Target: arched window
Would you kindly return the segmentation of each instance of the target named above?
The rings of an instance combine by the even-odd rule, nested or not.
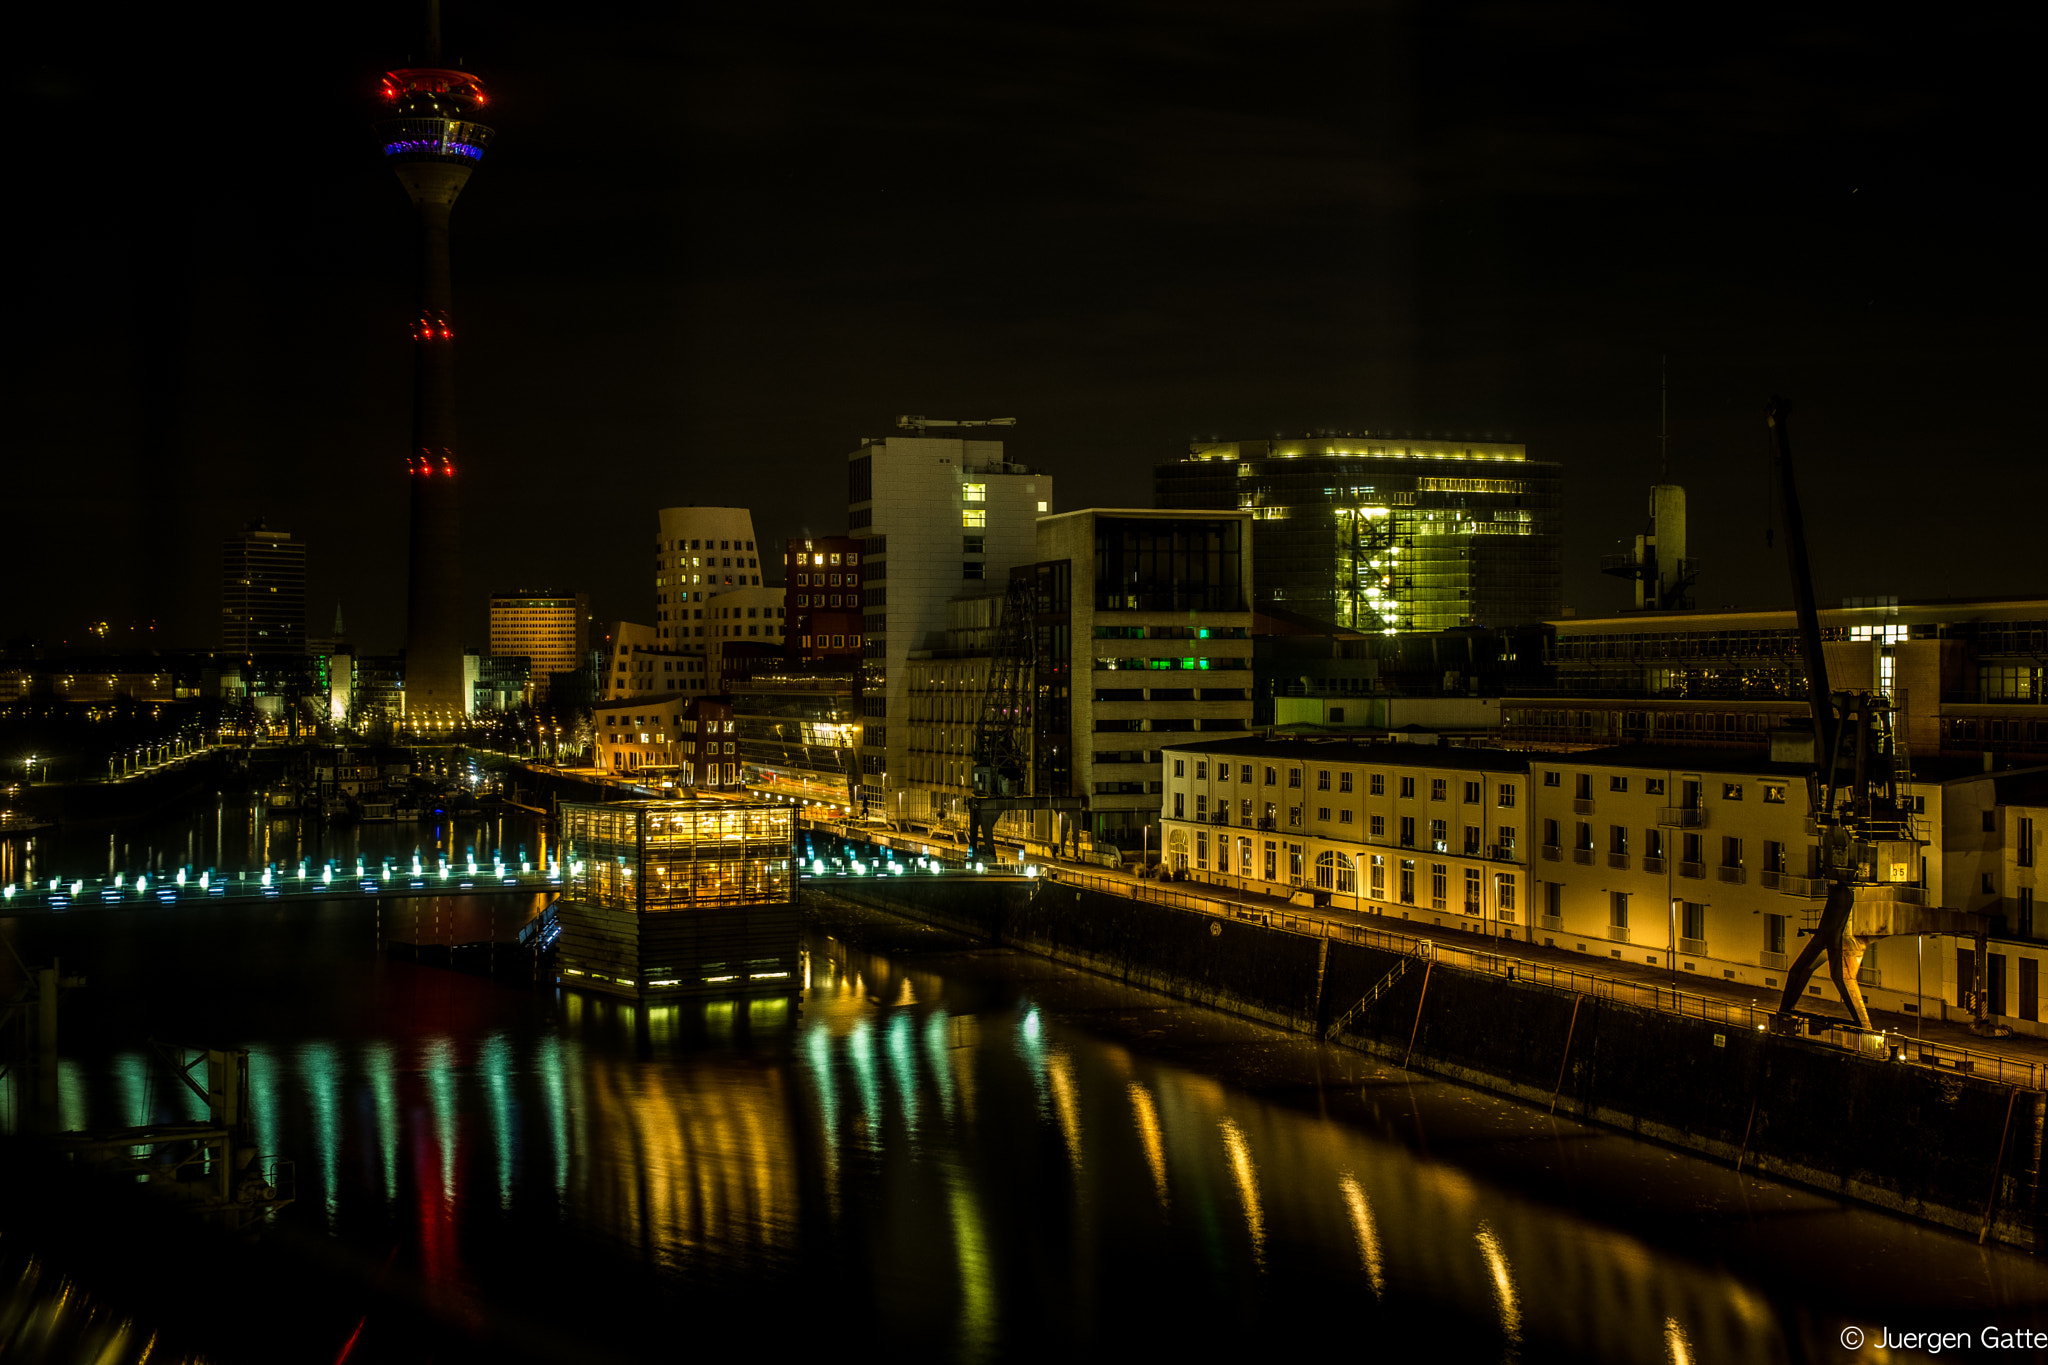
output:
[[[1175,829],[1169,837],[1168,856],[1169,865],[1173,871],[1186,871],[1189,862],[1187,831]]]
[[[1318,889],[1327,891],[1333,889],[1336,873],[1337,855],[1328,850],[1317,855],[1315,862],[1315,881]]]
[[[1337,873],[1336,890],[1343,894],[1356,894],[1356,864],[1348,855],[1337,854]]]

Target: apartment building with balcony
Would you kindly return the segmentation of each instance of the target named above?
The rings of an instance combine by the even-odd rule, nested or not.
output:
[[[1532,817],[1529,762],[1525,756],[1497,750],[1419,744],[1247,736],[1170,744],[1161,750],[1165,774],[1155,847],[1176,876],[1238,889],[1314,899],[1427,926],[1496,937],[1526,937],[1528,930]]]

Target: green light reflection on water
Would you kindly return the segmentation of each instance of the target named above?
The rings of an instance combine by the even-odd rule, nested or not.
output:
[[[421,1051],[434,1118],[437,1145],[440,1153],[442,1170],[442,1198],[451,1207],[455,1202],[455,1146],[457,1135],[455,1108],[455,1055],[452,1041],[446,1038],[428,1040]]]
[[[554,1187],[558,1206],[565,1201],[569,1166],[569,1144],[566,1116],[569,1109],[562,1043],[559,1037],[551,1036],[542,1041],[535,1055],[546,1105],[553,1159]]]
[[[59,1058],[57,1070],[57,1082],[60,1124],[63,1130],[69,1132],[84,1131],[88,1125],[87,1095],[82,1071],[78,1063],[70,1058]]]
[[[278,1064],[269,1047],[263,1044],[251,1044],[248,1049],[249,1063],[249,1084],[248,1105],[259,1157],[278,1153],[279,1118],[277,1104]]]
[[[856,1022],[847,1034],[846,1047],[861,1093],[863,1113],[869,1145],[876,1150],[880,1149],[883,1117],[881,1113],[872,1028],[867,1019],[863,1018]]]
[[[944,1010],[936,1010],[925,1020],[924,1041],[940,1094],[941,1107],[949,1126],[956,1120],[956,1104],[955,1085],[952,1068],[953,1059],[950,1044],[951,1017]]]
[[[339,1093],[341,1082],[341,1070],[335,1049],[325,1042],[307,1042],[298,1048],[298,1068],[313,1115],[327,1216],[330,1227],[334,1224],[338,1210]]]
[[[512,1187],[513,1139],[511,1104],[511,1051],[505,1035],[499,1033],[487,1037],[480,1050],[479,1065],[488,1090],[497,1163],[501,1208],[510,1209]]]
[[[363,1052],[364,1066],[372,1087],[377,1119],[378,1137],[386,1200],[394,1205],[397,1199],[397,1169],[399,1134],[395,1071],[392,1048],[388,1042],[377,1040],[366,1045]]]
[[[890,1022],[887,1033],[887,1051],[899,1101],[903,1111],[908,1137],[915,1142],[919,1116],[915,1047],[912,1030],[913,1022],[907,1011],[898,1011]]]

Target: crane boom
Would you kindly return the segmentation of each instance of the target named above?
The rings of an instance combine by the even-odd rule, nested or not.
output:
[[[928,427],[1006,427],[1016,425],[1017,419],[1013,417],[982,419],[955,419],[933,418],[920,415],[900,415],[897,420],[898,429],[915,430],[921,433]]]

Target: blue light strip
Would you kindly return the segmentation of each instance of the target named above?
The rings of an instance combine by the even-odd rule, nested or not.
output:
[[[385,144],[384,153],[388,156],[427,154],[441,155],[452,154],[475,160],[481,157],[483,148],[459,142],[431,140],[402,140]]]

